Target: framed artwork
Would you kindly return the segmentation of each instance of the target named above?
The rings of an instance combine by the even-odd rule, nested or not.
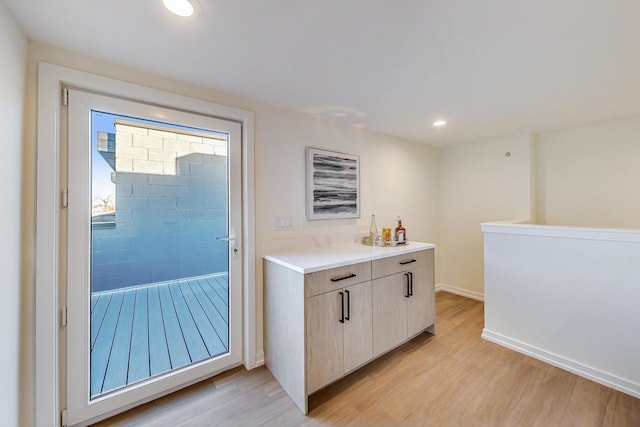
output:
[[[308,147],[306,151],[307,162],[306,167],[306,180],[307,216],[308,220],[341,219],[356,218],[360,217],[359,155],[354,155]]]

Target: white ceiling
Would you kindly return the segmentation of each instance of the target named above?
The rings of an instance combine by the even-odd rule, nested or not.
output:
[[[7,5],[28,38],[154,73],[296,110],[327,116],[332,120],[350,123],[399,138],[433,144],[452,144],[523,132],[539,132],[640,115],[640,0],[320,0],[199,0],[203,12],[189,19],[175,17],[165,10],[161,0],[1,0]],[[450,122],[445,128],[434,128],[430,123],[442,117]]]

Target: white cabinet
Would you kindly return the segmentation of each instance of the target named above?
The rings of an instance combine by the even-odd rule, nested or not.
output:
[[[433,245],[418,244],[421,249],[391,251],[387,255],[371,248],[371,258],[364,262],[342,262],[340,267],[319,269],[309,273],[273,257],[266,257],[264,264],[265,290],[265,364],[305,415],[308,411],[308,395],[333,382],[424,330],[435,332],[435,307],[433,271]],[[306,263],[304,256],[296,254],[289,257]]]

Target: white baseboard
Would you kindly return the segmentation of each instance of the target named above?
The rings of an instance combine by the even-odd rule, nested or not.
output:
[[[482,338],[497,344],[529,356],[562,369],[637,398],[640,398],[640,384],[625,379],[566,358],[564,357],[510,338],[483,328]]]
[[[465,297],[484,302],[484,294],[479,293],[456,287],[448,284],[442,283],[438,283],[435,287],[435,292],[444,291]]]
[[[250,370],[254,369],[261,366],[265,364],[264,357],[264,352],[259,352],[261,353],[257,353],[253,364],[248,364],[246,360],[244,364],[245,369]]]

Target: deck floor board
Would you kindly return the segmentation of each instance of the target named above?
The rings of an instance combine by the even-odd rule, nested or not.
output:
[[[214,326],[210,320],[189,283],[184,283],[181,288],[183,295],[198,329],[207,351],[207,356],[214,356],[225,351],[224,347],[215,330]]]
[[[151,376],[161,374],[170,370],[171,366],[163,319],[162,314],[158,286],[148,287],[148,306],[149,328],[149,358],[150,372]]]
[[[91,297],[91,313],[93,313],[93,311],[100,297],[101,296],[96,295]]]
[[[195,322],[192,314],[186,302],[183,294],[178,283],[170,285],[170,289],[182,335],[190,357],[190,362],[197,362],[205,359],[209,356],[205,345],[199,330]]]
[[[216,351],[215,349],[213,355],[219,354],[228,350],[228,324],[227,319],[222,316],[208,297],[198,281],[189,281],[189,284],[195,297],[201,306],[214,330],[223,348]]]
[[[183,366],[190,364],[191,360],[189,354],[180,325],[171,293],[168,285],[161,285],[159,288],[162,312],[170,359],[172,369],[176,369]]]
[[[216,277],[212,277],[205,280],[212,286],[212,287],[224,302],[228,304],[228,282],[224,281],[224,282]]]
[[[223,299],[221,295],[226,295],[228,283],[225,275],[212,275],[98,293],[91,296],[91,356],[91,398],[119,388],[228,351],[228,299]]]
[[[214,287],[209,280],[204,280],[200,279],[202,280],[198,280],[207,295],[220,314],[224,319],[228,319],[228,305],[220,295],[216,292]]]
[[[103,386],[103,390],[111,390],[126,382],[128,369],[129,353],[131,342],[131,334],[133,322],[135,295],[135,290],[127,290],[124,294],[123,300],[117,324],[105,375]]]
[[[96,302],[91,313],[91,326],[92,324],[91,333],[91,349],[93,348],[106,313],[108,307],[111,299],[111,294],[107,295],[103,295],[92,297]]]
[[[131,343],[128,358],[128,362],[127,385],[150,376],[149,351],[149,330],[147,308],[148,310],[148,301],[147,297],[148,291],[145,287],[136,290],[136,295],[133,321],[133,325],[131,333]]]
[[[91,397],[99,394],[103,388],[104,379],[107,368],[120,311],[124,295],[123,292],[113,294],[97,335],[95,343],[90,355],[91,359],[90,389]]]

